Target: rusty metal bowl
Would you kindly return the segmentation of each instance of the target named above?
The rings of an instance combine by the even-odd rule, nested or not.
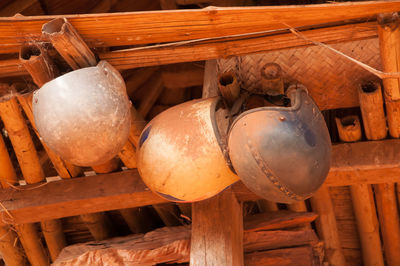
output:
[[[142,179],[151,190],[168,200],[179,202],[192,202],[206,199],[215,195],[238,180],[237,176],[231,171],[225,159],[223,137],[227,132],[228,127],[226,110],[218,108],[219,98],[215,97],[201,100],[194,100],[173,107],[156,116],[146,127],[140,135],[137,166]]]
[[[322,185],[330,169],[331,153],[331,143],[329,133],[322,115],[317,106],[308,94],[307,90],[302,86],[291,86],[288,93],[291,100],[291,107],[262,107],[249,110],[239,115],[232,124],[228,139],[229,155],[234,168],[243,183],[252,191],[261,197],[274,202],[291,203],[309,198]]]
[[[33,100],[33,113],[37,129],[43,141],[63,159],[79,166],[91,166],[101,164],[113,158],[122,148],[128,139],[131,122],[130,112],[131,104],[126,93],[125,83],[118,71],[105,61],[100,61],[97,66],[84,68],[67,73],[47,83],[34,93]]]

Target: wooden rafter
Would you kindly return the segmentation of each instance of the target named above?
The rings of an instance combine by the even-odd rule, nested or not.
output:
[[[112,14],[80,15],[70,15],[66,16],[71,23],[82,36],[89,46],[102,47],[158,43],[224,36],[230,35],[281,29],[286,28],[286,24],[292,27],[299,27],[362,18],[373,18],[377,12],[394,12],[400,10],[400,0],[387,2],[375,1],[367,2],[345,3],[299,6],[253,7],[219,8],[208,8],[200,10],[182,10],[160,11],[118,13]],[[0,53],[8,53],[17,52],[20,45],[25,41],[42,39],[41,30],[43,24],[59,16],[44,16],[26,17],[16,16],[18,17],[0,18]]]
[[[96,212],[158,204],[168,202],[149,190],[140,179],[137,170],[130,170],[121,172],[50,182],[45,185],[29,185],[18,190],[11,188],[3,189],[0,193],[0,200],[4,206],[2,213],[4,220],[16,223],[26,223]],[[325,184],[329,186],[343,186],[359,184],[372,184],[392,182],[400,182],[400,169],[398,161],[400,154],[400,140],[385,140],[381,141],[350,143],[334,145],[332,167]],[[259,198],[245,188],[240,182],[232,187],[239,201],[257,200]],[[5,212],[4,207],[13,217],[13,222]]]

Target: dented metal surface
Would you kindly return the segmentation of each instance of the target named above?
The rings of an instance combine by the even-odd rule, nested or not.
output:
[[[88,166],[101,164],[113,158],[121,149],[128,139],[131,122],[130,110],[131,104],[126,93],[125,83],[118,71],[105,61],[101,61],[97,66],[80,69],[70,72],[47,83],[34,93],[33,100],[33,112],[38,132],[45,143],[63,159],[77,165]]]
[[[149,123],[142,133],[140,139],[140,147],[138,153],[138,170],[143,180],[149,188],[168,200],[193,202],[212,197],[239,179],[229,168],[224,157],[220,131],[227,131],[228,123],[219,123],[219,129],[215,118],[217,106],[220,100],[219,98],[210,98],[202,100],[194,100],[173,107],[160,114]],[[227,119],[227,110],[219,109],[224,115],[217,115],[222,119]]]
[[[328,130],[323,117],[318,108],[308,94],[306,89],[302,86],[293,86],[288,89],[292,107],[264,107],[252,109],[239,115],[231,126],[228,139],[229,155],[235,170],[245,185],[256,194],[264,198],[275,202],[290,203],[308,198],[322,185],[329,171],[331,158],[331,144]]]

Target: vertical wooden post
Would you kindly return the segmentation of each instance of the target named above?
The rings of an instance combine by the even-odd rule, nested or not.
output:
[[[192,211],[192,230],[190,260],[190,265],[236,265],[240,266],[243,265],[243,226],[242,207],[235,197],[234,193],[229,189],[210,199],[199,202],[193,204]]]
[[[237,200],[231,189],[228,189],[210,199],[198,202],[192,204],[192,231],[190,261],[190,265],[243,265],[243,221],[242,206]],[[216,96],[218,88],[216,73],[217,73],[217,64],[216,60],[211,60],[206,62],[203,90],[203,98]]]
[[[379,232],[379,227],[372,188],[370,185],[362,184],[350,186],[355,217],[357,222],[362,251],[364,265],[384,265],[383,256]],[[381,88],[373,84],[366,84],[365,86],[360,86],[359,95],[361,109],[364,120],[364,128],[371,126],[375,129],[375,125],[379,125],[383,126],[384,132],[377,130],[377,132],[370,132],[373,130],[366,130],[369,137],[386,137],[386,123],[383,111],[383,102],[380,89],[379,93],[375,93],[374,89]],[[354,126],[340,127],[338,124],[339,136],[346,135],[345,131],[349,130],[353,133],[354,139],[346,138],[346,142],[356,141],[361,134],[360,122],[358,116],[350,116],[335,120],[340,124],[343,124],[342,120],[355,120],[353,124],[358,126]],[[360,133],[354,134],[355,130]],[[370,85],[375,88],[369,87]]]

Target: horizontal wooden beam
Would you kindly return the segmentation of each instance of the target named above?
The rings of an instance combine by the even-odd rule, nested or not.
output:
[[[206,38],[273,30],[285,28],[287,24],[293,27],[299,27],[362,18],[372,18],[378,13],[395,12],[400,10],[400,0],[394,1],[378,1],[297,6],[249,7],[236,7],[222,8],[212,7],[204,9],[133,12],[104,14],[64,15],[77,30],[91,47],[106,47],[168,42]],[[21,44],[27,41],[38,40],[44,40],[41,33],[41,26],[52,19],[62,16],[43,16],[25,17],[17,14],[16,16],[0,18],[0,53],[13,53],[17,52]]]
[[[31,185],[19,187],[17,190],[13,188],[0,190],[0,199],[2,210],[0,222],[23,223],[28,223],[52,219],[89,213],[134,207],[163,203],[168,202],[149,190],[140,179],[137,170],[130,170],[115,173],[60,180],[39,185]],[[5,208],[11,214],[12,218],[5,212]]]
[[[185,45],[157,46],[153,48],[116,50],[116,51],[100,53],[99,58],[107,61],[119,70],[123,70],[142,67],[187,62],[199,61],[237,56],[255,53],[263,53],[276,50],[314,45],[313,44],[297,37],[293,33],[282,32],[278,33],[266,35],[245,36],[240,37],[190,43]],[[331,26],[315,29],[301,31],[305,36],[313,40],[326,43],[333,43],[353,41],[357,40],[377,38],[377,27],[376,22],[363,22],[337,26]],[[10,59],[6,60],[0,60],[0,77],[28,75],[28,74],[18,59]]]
[[[58,218],[96,212],[158,204],[167,202],[149,190],[140,179],[137,169],[122,172],[49,182],[44,184],[23,186],[17,189],[11,188],[0,190],[1,214],[0,223],[29,223]],[[331,170],[326,181],[327,186],[345,186],[357,184],[370,184],[400,182],[400,140],[394,138],[393,140],[373,141],[333,145],[333,156]],[[257,200],[259,198],[248,190],[242,183],[239,182],[232,187],[239,201]]]
[[[387,140],[337,144],[333,146],[332,162],[330,172],[325,183],[328,186],[347,186],[359,184],[369,184],[392,183],[396,183],[400,182],[400,140],[396,139],[389,139]]]

